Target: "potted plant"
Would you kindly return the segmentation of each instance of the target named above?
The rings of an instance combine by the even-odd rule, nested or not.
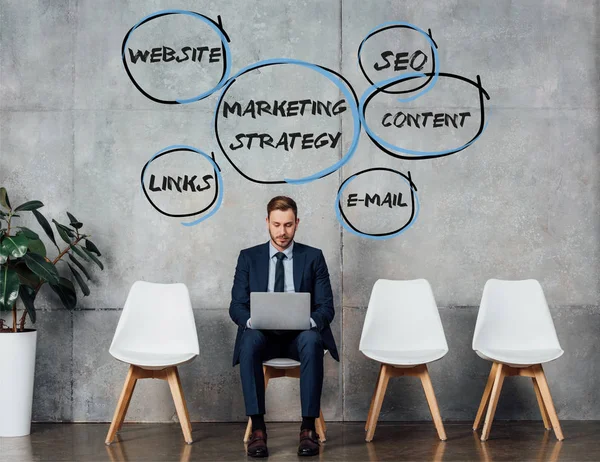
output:
[[[0,318],[7,312],[9,320],[0,319],[0,437],[26,435],[30,433],[37,330],[25,327],[27,316],[34,324],[36,320],[35,299],[41,287],[47,283],[68,310],[75,308],[77,303],[76,289],[70,278],[61,276],[57,269],[59,262],[66,265],[85,297],[91,292],[84,278],[91,279],[84,263],[94,263],[103,269],[103,265],[98,258],[102,254],[82,231],[83,224],[67,211],[69,226],[52,220],[59,236],[66,244],[62,250],[57,243],[52,227],[39,210],[44,204],[36,199],[12,208],[6,189],[2,187],[0,191]],[[29,212],[33,214],[41,227],[57,250],[57,256],[53,259],[48,255],[44,244],[37,233],[28,228],[14,225],[21,214]],[[24,309],[19,319],[17,305],[20,301]]]

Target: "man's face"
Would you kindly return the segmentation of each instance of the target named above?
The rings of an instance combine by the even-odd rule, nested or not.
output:
[[[273,210],[267,218],[266,220],[272,243],[279,251],[283,251],[290,246],[293,240],[299,221],[294,214],[292,208],[285,211],[279,210]]]

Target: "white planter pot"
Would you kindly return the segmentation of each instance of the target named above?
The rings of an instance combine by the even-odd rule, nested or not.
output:
[[[0,333],[0,437],[16,437],[30,435],[36,350],[37,331],[27,331],[14,333]]]

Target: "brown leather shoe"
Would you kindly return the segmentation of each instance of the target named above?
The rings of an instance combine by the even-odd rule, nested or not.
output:
[[[251,457],[257,458],[261,458],[268,457],[267,439],[267,435],[266,431],[260,430],[256,430],[252,432],[252,433],[248,442],[247,449],[247,455]]]
[[[305,429],[300,432],[298,451],[297,454],[299,456],[313,456],[319,454],[319,436],[316,432],[312,430]]]

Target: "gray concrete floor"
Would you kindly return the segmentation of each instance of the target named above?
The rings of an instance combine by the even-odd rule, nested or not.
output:
[[[482,444],[470,428],[471,423],[445,423],[448,440],[444,442],[439,441],[432,423],[379,423],[373,443],[364,443],[364,423],[328,423],[328,440],[323,444],[320,457],[300,458],[296,456],[299,423],[268,423],[270,460],[369,461],[418,461],[422,460],[435,461],[600,461],[600,421],[563,421],[562,426],[566,440],[557,442],[552,432],[545,431],[541,422],[520,422],[495,422],[489,440]],[[0,461],[162,461],[224,461],[247,460],[242,439],[245,425],[238,423],[193,423],[194,445],[185,444],[178,424],[125,424],[115,443],[106,447],[104,441],[108,428],[108,424],[33,424],[31,436],[18,438],[0,438]]]

